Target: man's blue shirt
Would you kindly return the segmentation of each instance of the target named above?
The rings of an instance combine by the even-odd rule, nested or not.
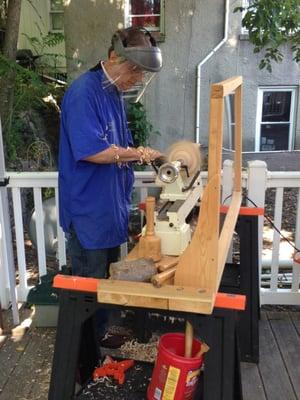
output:
[[[133,171],[130,165],[121,167],[116,164],[97,164],[82,160],[87,157],[107,149],[113,144],[124,147],[132,145],[132,138],[127,126],[127,122],[121,95],[114,85],[110,84],[101,69],[94,71],[88,71],[75,80],[65,94],[62,105],[59,158],[59,204],[60,224],[65,232],[69,232],[69,228],[72,223],[83,248],[89,249],[98,249],[116,247],[127,240],[129,210],[131,194],[133,183]]]

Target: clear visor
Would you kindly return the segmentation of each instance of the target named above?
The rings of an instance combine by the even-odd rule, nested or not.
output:
[[[143,71],[143,77],[142,81],[136,83],[131,87],[123,91],[123,95],[125,99],[126,98],[131,99],[134,103],[139,102],[142,97],[144,94],[148,86],[154,77],[155,77],[156,73],[151,72],[147,72]]]
[[[149,84],[156,74],[156,73],[143,70],[139,66],[135,65],[119,56],[118,73],[113,79],[109,79],[105,82],[107,86],[113,84],[118,87],[118,89],[124,93],[124,98],[131,98],[133,102],[137,102],[140,100]]]

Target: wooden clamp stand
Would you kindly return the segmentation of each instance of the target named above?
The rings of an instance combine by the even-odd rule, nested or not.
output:
[[[191,242],[180,257],[176,270],[174,285],[167,285],[160,288],[154,288],[151,284],[136,282],[109,280],[100,280],[98,288],[98,301],[102,303],[180,311],[184,311],[205,314],[211,314],[215,304],[216,298],[237,219],[241,203],[241,185],[242,111],[242,77],[235,77],[212,85],[210,103],[209,153],[208,166],[208,181],[202,196],[200,212],[196,229]],[[222,158],[224,97],[234,92],[235,131],[234,140],[235,145],[234,168],[234,182],[231,203],[221,230],[220,225],[221,170]],[[133,253],[137,254],[137,249],[133,249]]]

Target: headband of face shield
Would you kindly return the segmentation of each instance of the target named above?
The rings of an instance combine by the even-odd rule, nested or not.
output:
[[[118,56],[123,57],[131,63],[137,66],[145,71],[154,72],[159,72],[162,67],[162,57],[160,49],[156,46],[156,42],[149,32],[144,29],[140,29],[141,33],[148,37],[150,42],[151,46],[127,46],[126,39],[123,40],[118,32],[115,33],[112,39],[112,44],[114,50]]]

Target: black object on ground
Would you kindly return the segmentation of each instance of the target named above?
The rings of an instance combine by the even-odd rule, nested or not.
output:
[[[40,277],[40,282],[31,289],[30,290],[27,297],[27,305],[31,306],[32,305],[53,305],[58,304],[59,291],[53,288],[53,280],[55,276],[59,273],[65,275],[71,275],[71,269],[66,266],[62,266],[61,271],[57,272],[50,272]]]

